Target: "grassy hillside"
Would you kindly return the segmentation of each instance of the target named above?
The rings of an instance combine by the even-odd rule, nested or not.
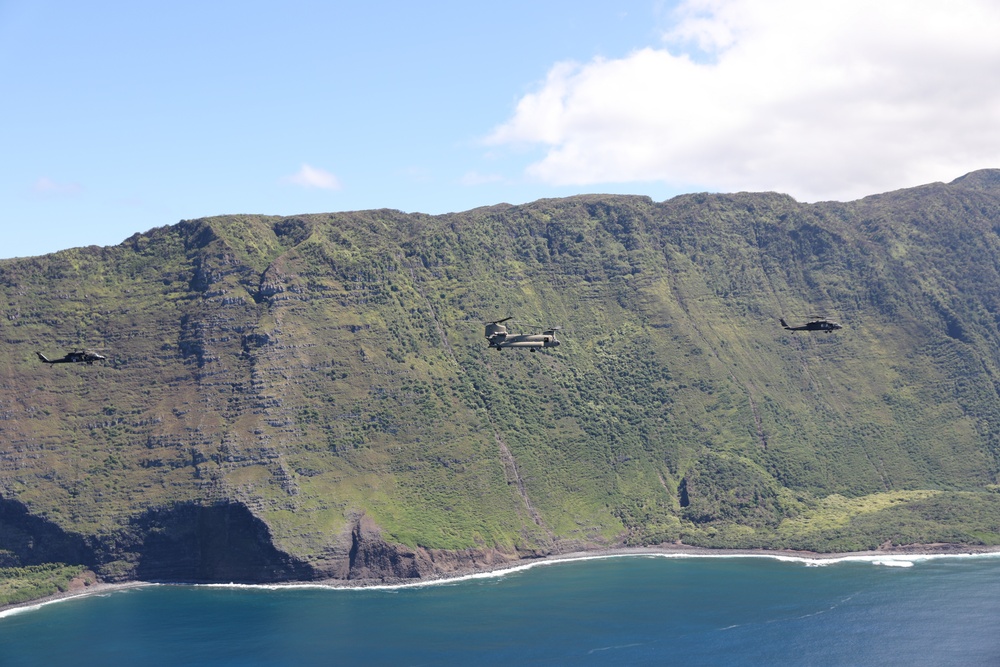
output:
[[[133,575],[150,535],[165,530],[156,513],[181,506],[245,506],[279,551],[324,571],[349,548],[352,527],[362,513],[380,527],[386,540],[415,548],[533,552],[587,545],[673,541],[719,546],[783,546],[830,550],[923,541],[1000,544],[1000,394],[1000,178],[990,170],[955,180],[844,203],[801,204],[779,194],[686,195],[659,204],[643,197],[591,195],[433,216],[383,210],[293,217],[231,216],[184,222],[137,235],[115,247],[73,249],[41,257],[0,261],[0,340],[0,494],[11,529],[0,547],[12,565],[72,559],[27,546],[33,535],[56,534],[87,552],[100,572]],[[561,347],[540,353],[487,350],[481,323],[511,314],[513,333],[561,324]],[[108,364],[41,366],[34,351],[57,357],[77,346],[104,348]],[[836,334],[784,332],[777,318],[802,321],[814,315],[832,316],[846,326]]]

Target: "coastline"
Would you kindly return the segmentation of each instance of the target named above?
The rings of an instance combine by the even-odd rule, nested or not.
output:
[[[73,589],[36,599],[7,605],[0,606],[0,620],[16,614],[32,611],[48,605],[74,599],[110,593],[115,591],[154,585],[149,582],[135,582],[103,583],[97,582],[80,589]]]
[[[942,543],[908,545],[881,548],[869,551],[824,553],[789,549],[772,550],[764,549],[721,549],[675,544],[669,544],[641,547],[615,547],[569,552],[525,559],[492,567],[415,580],[367,581],[320,580],[313,582],[297,582],[285,584],[246,585],[252,587],[280,588],[289,586],[304,587],[358,589],[396,589],[448,584],[469,579],[497,577],[537,567],[577,561],[627,557],[699,558],[767,558],[787,562],[798,562],[808,566],[823,566],[846,562],[870,562],[877,565],[909,567],[916,561],[943,558],[1000,557],[1000,545],[978,546],[959,544]],[[216,586],[230,586],[233,584],[208,584]]]
[[[200,586],[210,587],[280,589],[308,588],[312,589],[375,590],[410,588],[449,584],[479,578],[499,577],[536,567],[576,561],[628,557],[696,558],[768,558],[788,562],[799,562],[808,566],[824,566],[844,562],[869,562],[876,565],[902,567],[912,566],[915,561],[953,557],[1000,557],[1000,545],[976,546],[957,544],[930,544],[908,545],[859,552],[825,553],[786,549],[780,550],[750,549],[717,549],[675,544],[665,544],[645,547],[623,547],[576,551],[524,559],[489,568],[475,569],[419,579],[390,579],[293,581],[263,584],[239,583],[152,582],[134,581],[115,583],[98,582],[87,585],[71,586],[69,590],[41,598],[0,607],[0,620],[9,616],[35,610],[47,605],[79,598],[154,585]]]

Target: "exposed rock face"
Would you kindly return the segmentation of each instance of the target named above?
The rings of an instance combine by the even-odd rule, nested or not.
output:
[[[400,580],[430,578],[458,573],[492,569],[518,560],[518,554],[504,553],[494,549],[469,549],[458,551],[419,548],[411,549],[401,545],[388,543],[382,538],[380,529],[366,516],[362,515],[357,521],[352,532],[352,545],[349,556],[348,580]]]
[[[362,516],[352,532],[352,546],[349,557],[349,577],[353,579],[386,578],[408,579],[420,577],[419,555],[414,551],[409,551],[391,547],[381,538],[380,531],[366,516]]]

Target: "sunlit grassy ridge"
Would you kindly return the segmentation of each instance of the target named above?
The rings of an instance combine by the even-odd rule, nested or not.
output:
[[[566,545],[677,541],[718,546],[866,548],[890,541],[1000,542],[1000,497],[995,490],[1000,444],[1000,335],[1000,191],[993,171],[966,178],[846,203],[801,204],[779,194],[688,195],[660,203],[641,197],[591,195],[433,216],[385,210],[294,217],[226,216],[155,229],[110,248],[79,248],[41,257],[0,262],[0,338],[0,494],[71,534],[113,536],[143,511],[180,502],[239,502],[265,521],[278,548],[309,561],[342,545],[355,517],[366,513],[397,543],[440,549],[546,550]],[[513,332],[562,325],[560,348],[542,353],[487,350],[481,323],[509,315]],[[75,346],[104,347],[109,364],[41,367],[35,349],[57,356]],[[846,327],[835,334],[788,333],[777,325],[778,316],[800,322],[816,314],[839,319]]]

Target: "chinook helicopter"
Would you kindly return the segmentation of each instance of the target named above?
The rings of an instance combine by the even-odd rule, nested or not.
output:
[[[842,329],[842,325],[834,321],[823,318],[814,319],[802,325],[796,326],[790,326],[783,318],[779,318],[780,323],[785,330],[793,331],[824,331],[827,333],[831,333],[836,330]]]
[[[553,327],[538,334],[509,334],[503,323],[513,318],[508,317],[500,320],[485,323],[485,336],[490,347],[500,351],[504,348],[529,348],[533,353],[539,348],[555,347],[561,344],[556,338],[555,333],[560,327]]]
[[[94,361],[105,361],[107,357],[91,350],[75,350],[58,359],[49,359],[41,353],[36,351],[39,360],[46,364],[67,363],[79,363],[84,362],[91,366]]]

